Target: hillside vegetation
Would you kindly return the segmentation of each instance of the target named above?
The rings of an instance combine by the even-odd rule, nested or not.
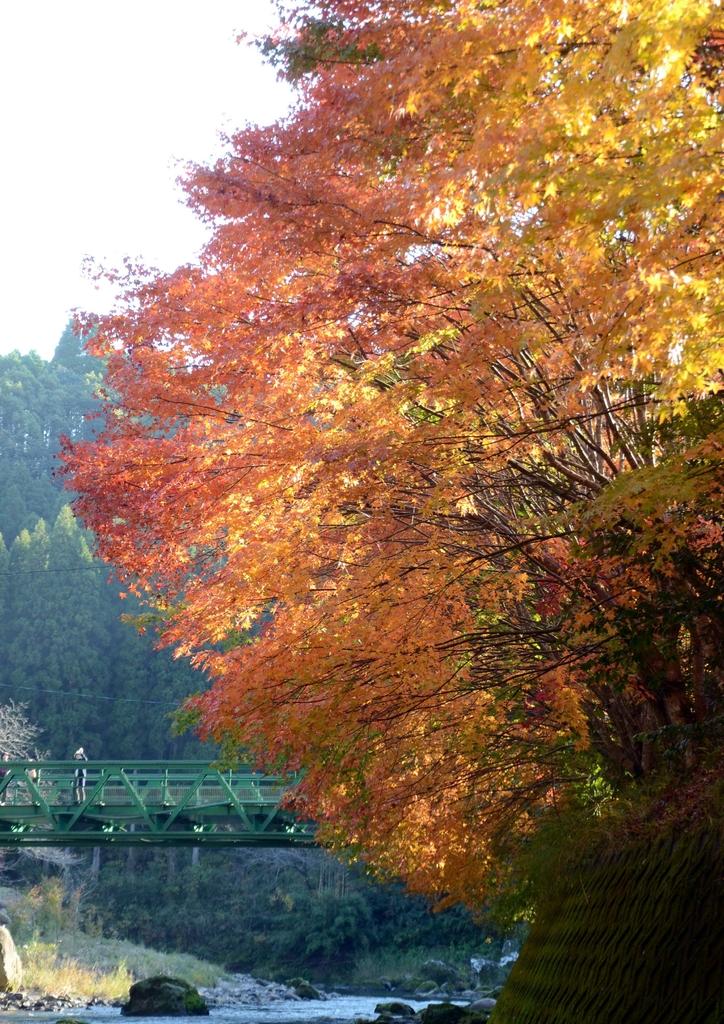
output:
[[[0,356],[0,566],[0,703],[10,698],[28,704],[28,716],[41,729],[40,748],[56,758],[68,757],[81,743],[91,758],[150,758],[199,756],[202,748],[194,736],[173,737],[169,715],[184,696],[203,688],[206,681],[186,664],[175,662],[168,652],[155,651],[153,633],[143,635],[121,615],[134,615],[139,610],[132,596],[122,597],[109,568],[93,556],[93,536],[76,521],[68,505],[72,497],[54,474],[61,435],[78,438],[91,434],[94,421],[82,419],[95,408],[94,392],[102,379],[102,363],[84,353],[78,338],[68,328],[49,362],[34,354]]]

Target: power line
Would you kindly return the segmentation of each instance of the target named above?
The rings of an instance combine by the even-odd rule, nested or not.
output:
[[[63,573],[104,570],[111,572],[114,571],[112,566],[108,566],[104,564],[74,567],[54,567],[0,572],[0,577],[10,577],[26,575],[52,573]]]
[[[39,687],[35,687],[12,684],[4,684],[0,683],[0,687],[29,691],[36,693],[46,693],[71,697],[79,697],[98,700],[103,700],[115,702],[127,702],[178,707],[178,701],[163,701],[157,700],[126,697],[116,697],[99,694],[84,693],[77,691],[58,690]],[[185,699],[180,696],[179,700]]]

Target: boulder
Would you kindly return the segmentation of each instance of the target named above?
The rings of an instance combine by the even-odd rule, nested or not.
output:
[[[424,977],[432,979],[439,985],[446,983],[450,984],[454,987],[460,987],[463,980],[460,973],[457,968],[441,960],[431,959],[423,963],[421,970]]]
[[[485,997],[474,1000],[466,1009],[466,1012],[470,1013],[474,1013],[482,1011],[492,1011],[496,1004],[496,999],[491,997]]]
[[[375,1007],[375,1013],[388,1015],[392,1017],[413,1017],[415,1013],[414,1009],[407,1004],[399,1001],[379,1002]]]
[[[305,979],[298,977],[286,982],[287,986],[293,989],[294,993],[301,999],[318,1000],[322,998],[321,993]]]
[[[434,1003],[429,1005],[424,1009],[420,1011],[418,1016],[422,1024],[458,1024],[465,1015],[466,1011],[463,1007],[450,1003]]]
[[[81,1020],[76,1018],[69,1017],[65,1017],[59,1019],[55,1024],[89,1024],[89,1022]]]
[[[128,1003],[124,1004],[121,1009],[122,1015],[137,1016],[169,1016],[208,1015],[209,1011],[207,1004],[193,986],[180,979],[164,976],[154,976],[135,983],[130,987]]]
[[[6,925],[0,925],[0,991],[9,992],[19,990],[22,984],[22,964],[11,935]]]

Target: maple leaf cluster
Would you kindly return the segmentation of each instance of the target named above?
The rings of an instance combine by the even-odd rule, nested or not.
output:
[[[501,868],[499,850],[570,794],[596,762],[616,786],[671,767],[693,772],[721,700],[721,433],[718,238],[721,222],[719,51],[714,0],[545,0],[529,3],[334,0],[286,6],[286,21],[262,48],[297,85],[299,100],[288,120],[234,135],[226,158],[187,174],[189,203],[214,231],[199,263],[159,276],[129,267],[120,307],[97,323],[92,349],[107,360],[104,430],[68,454],[78,509],[110,559],[165,611],[163,639],[208,672],[213,685],[195,704],[204,731],[253,752],[261,762],[306,770],[296,806],[319,819],[329,841],[358,849],[382,870],[451,900],[481,901]]]

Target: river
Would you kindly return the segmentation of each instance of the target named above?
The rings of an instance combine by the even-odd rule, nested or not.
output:
[[[157,1017],[145,1018],[121,1017],[119,1008],[105,1006],[86,1009],[80,1008],[57,1012],[35,1012],[25,1011],[0,1013],[0,1024],[22,1024],[52,1022],[65,1018],[71,1018],[91,1024],[111,1024],[117,1022],[147,1021],[151,1024],[173,1024],[209,1021],[209,1024],[353,1024],[356,1018],[372,1019],[376,1016],[374,1009],[378,1003],[394,998],[388,995],[370,996],[345,996],[330,996],[322,1001],[313,1000],[293,1001],[279,1000],[264,1006],[239,1004],[232,1006],[213,1008],[208,1017]],[[405,1000],[415,1011],[429,1005],[430,1000]]]

